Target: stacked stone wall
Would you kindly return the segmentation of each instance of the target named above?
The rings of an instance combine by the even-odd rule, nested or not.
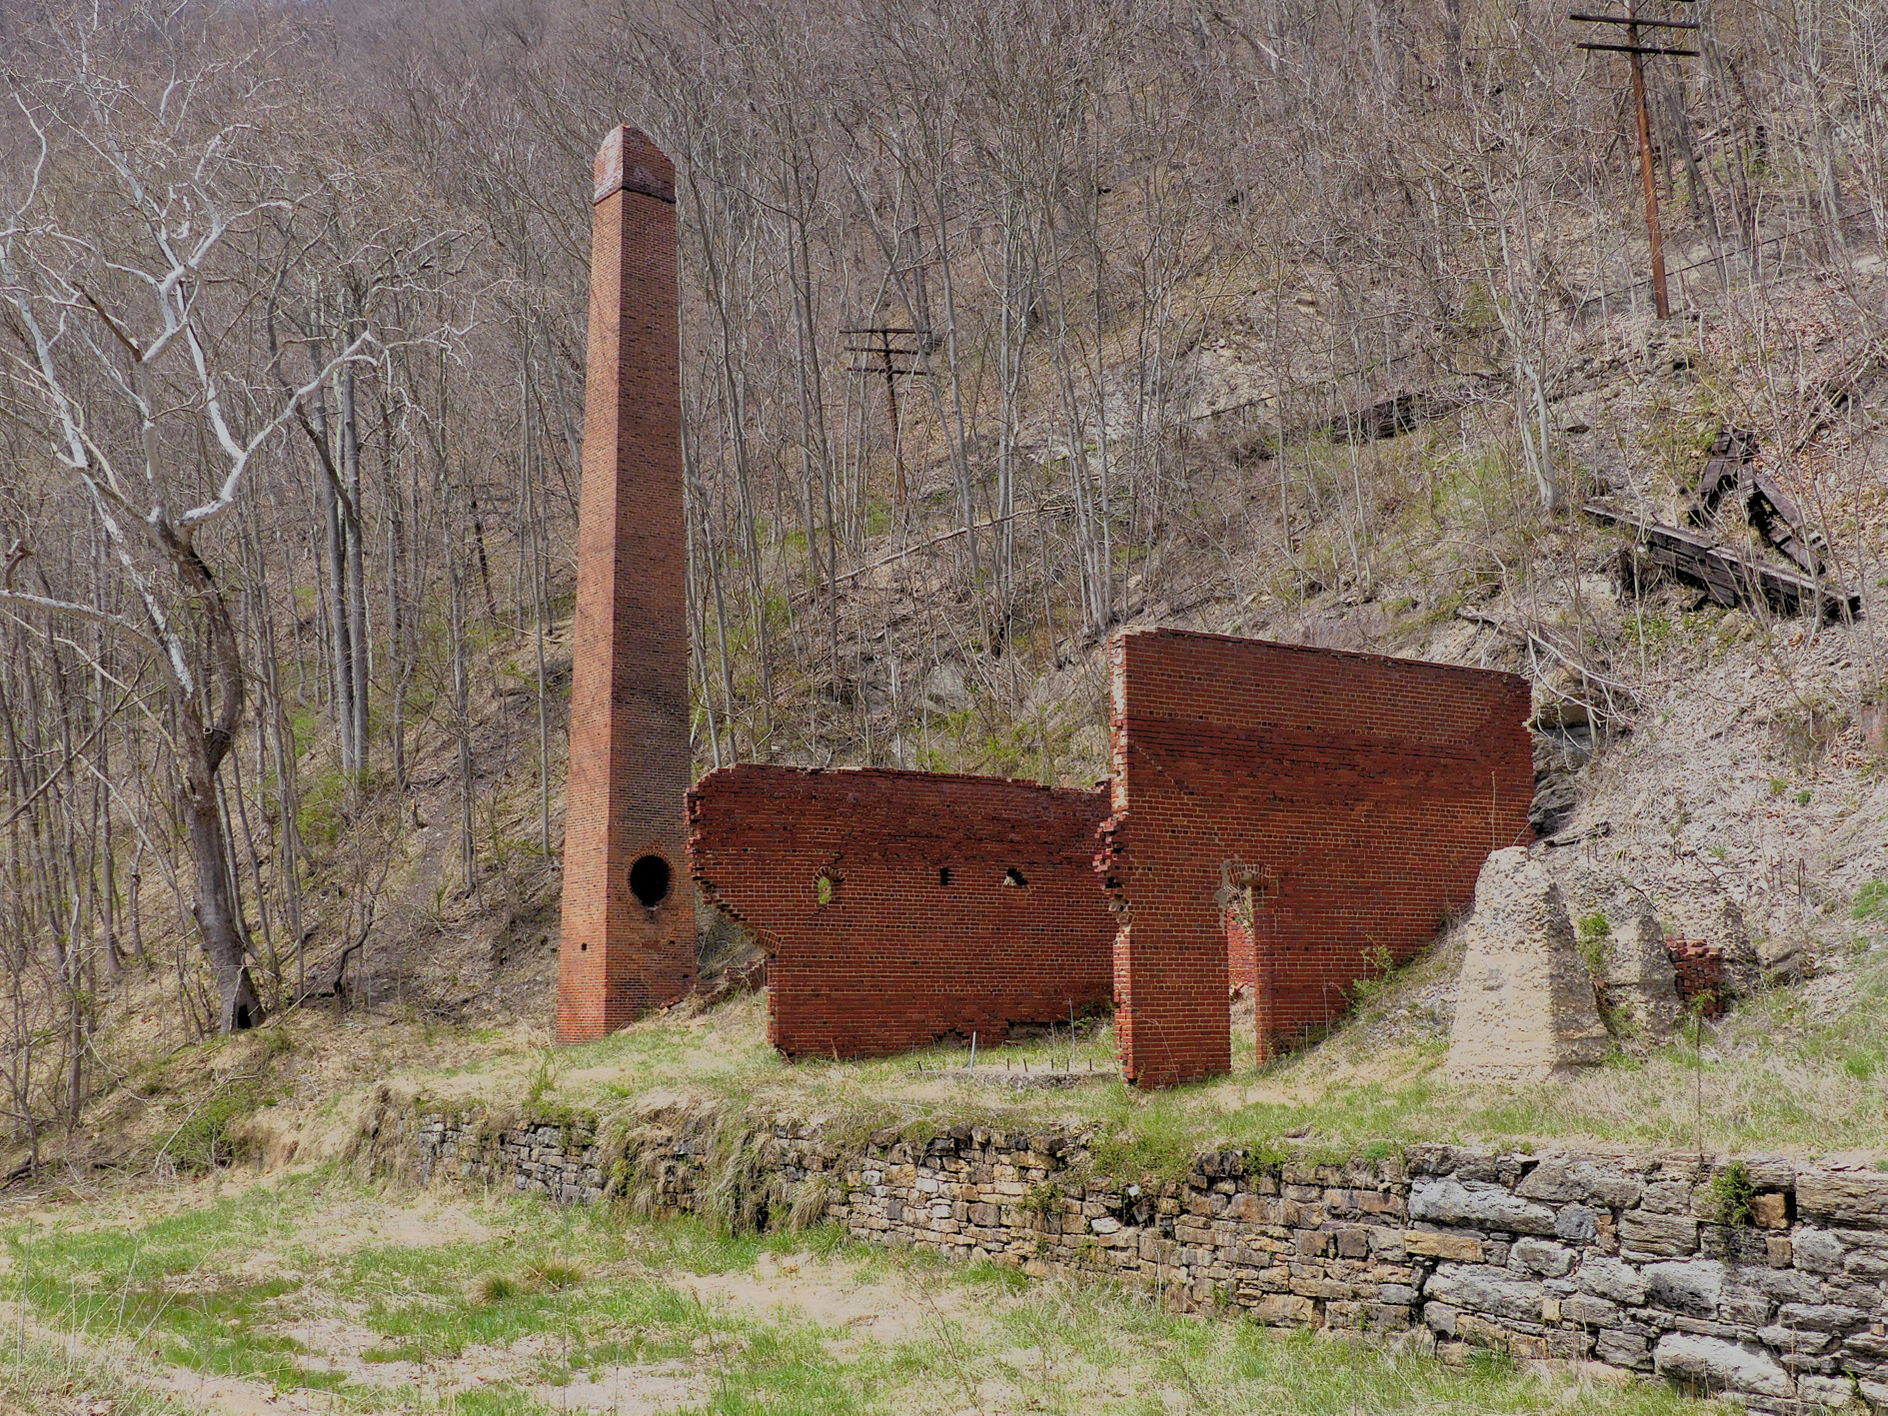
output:
[[[1199,1157],[1185,1177],[1160,1184],[1099,1173],[1082,1134],[958,1127],[924,1138],[883,1130],[860,1142],[793,1118],[735,1129],[712,1113],[675,1108],[647,1114],[620,1139],[601,1141],[592,1122],[528,1123],[491,1130],[468,1118],[421,1111],[413,1155],[423,1179],[448,1177],[583,1203],[629,1195],[657,1214],[697,1213],[727,1202],[728,1156],[738,1150],[751,1185],[742,1211],[761,1224],[792,1214],[837,1224],[855,1238],[1019,1267],[1031,1274],[1105,1275],[1154,1288],[1179,1307],[1250,1313],[1272,1323],[1408,1334],[1451,1357],[1479,1345],[1527,1357],[1587,1361],[1739,1397],[1762,1412],[1888,1409],[1888,1174],[1871,1168],[1754,1158],[1741,1163],[1584,1153],[1500,1154],[1435,1144],[1337,1164],[1220,1152]]]
[[[1005,1039],[1014,1024],[1066,1024],[1109,1004],[1114,920],[1091,869],[1096,829],[1107,810],[1107,795],[998,778],[883,770],[821,770],[745,765],[709,772],[688,795],[690,864],[706,898],[752,930],[768,956],[770,1040],[787,1056],[854,1057],[895,1053],[951,1034],[989,1044]]]

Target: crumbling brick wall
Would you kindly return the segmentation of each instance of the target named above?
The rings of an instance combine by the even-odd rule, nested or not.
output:
[[[769,955],[770,1039],[787,1056],[883,1056],[953,1034],[987,1043],[1002,1040],[1012,1024],[1061,1022],[1108,1005],[1114,920],[1091,871],[1095,832],[1109,805],[1104,792],[1056,789],[1007,779],[881,770],[821,770],[745,765],[709,772],[688,795],[690,867],[706,898],[754,932]]]
[[[597,156],[575,618],[557,1026],[563,1042],[589,1041],[686,992],[694,978],[694,897],[683,872],[683,799],[691,772],[687,660],[686,565],[679,410],[679,337],[673,168],[666,157],[634,128],[611,132]]]
[[[1727,975],[1723,947],[1699,939],[1667,937],[1664,942],[1674,967],[1676,989],[1682,1005],[1687,1009],[1696,1008],[1706,1017],[1720,1017],[1726,1012]]]
[[[1343,1011],[1355,983],[1386,960],[1400,962],[1433,937],[1447,914],[1470,904],[1479,867],[1491,850],[1526,840],[1534,770],[1526,727],[1531,699],[1526,681],[1509,674],[1169,630],[1124,633],[1112,643],[1113,807],[1096,865],[1125,914],[1114,951],[1117,1040],[1126,1077],[1142,1086],[1172,1084],[1229,1070],[1229,907],[1250,916],[1260,1056],[1290,1045]]]

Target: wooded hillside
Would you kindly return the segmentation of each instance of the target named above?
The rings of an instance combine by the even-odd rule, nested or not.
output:
[[[1720,427],[1748,428],[1828,549],[1831,575],[1872,594],[1884,532],[1877,441],[1888,207],[1888,12],[1872,0],[1681,4],[1698,57],[1650,59],[1652,131],[1677,318],[1651,321],[1636,125],[1623,61],[1541,0],[925,0],[893,6],[842,0],[483,0],[179,3],[0,5],[0,872],[5,1132],[36,1145],[146,1052],[305,1004],[395,1000],[449,1017],[485,986],[425,968],[474,938],[488,979],[554,932],[592,151],[613,122],[641,125],[678,163],[697,768],[741,760],[964,768],[1083,783],[1103,768],[1096,644],[1115,624],[1162,619],[1360,646],[1411,642],[1475,603],[1505,629],[1508,660],[1595,719],[1626,725],[1657,672],[1658,634],[1583,608],[1615,545],[1576,512],[1587,493],[1612,492],[1670,518]],[[1810,740],[1869,706],[1799,703]]]

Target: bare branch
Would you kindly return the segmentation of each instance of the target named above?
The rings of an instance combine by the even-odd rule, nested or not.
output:
[[[157,649],[157,642],[133,622],[122,616],[80,603],[9,589],[0,589],[0,604],[77,617],[103,626],[126,636],[146,648]]]

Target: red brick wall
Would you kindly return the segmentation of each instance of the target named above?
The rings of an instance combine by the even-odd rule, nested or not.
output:
[[[1091,871],[1096,829],[1108,808],[1104,792],[1055,789],[1006,779],[878,770],[835,771],[743,765],[707,773],[688,795],[690,862],[706,897],[752,931],[769,954],[770,1039],[787,1056],[883,1056],[953,1034],[1000,1042],[1012,1023],[1061,1021],[1108,1005],[1114,919]],[[829,879],[830,899],[820,902],[820,876]],[[1005,883],[1011,869],[1026,883]]]
[[[1224,914],[1224,926],[1228,951],[1229,987],[1256,988],[1258,976],[1255,931],[1247,912],[1229,908]]]
[[[1140,1086],[1171,1084],[1227,1071],[1230,1061],[1226,908],[1242,890],[1251,890],[1260,1055],[1269,1055],[1337,1016],[1379,949],[1400,962],[1433,937],[1447,912],[1470,904],[1479,867],[1492,849],[1530,839],[1527,816],[1533,786],[1527,682],[1508,674],[1167,630],[1124,633],[1112,643],[1114,806],[1096,863],[1126,911],[1114,952],[1117,1039],[1125,1074]]]
[[[686,992],[692,981],[694,960],[693,898],[683,856],[683,800],[690,773],[685,588],[686,560],[679,427],[679,340],[673,167],[644,136],[625,127],[607,137],[597,158],[582,471],[558,1007],[558,1036],[566,1043],[593,1039]],[[631,888],[634,863],[649,855],[671,868],[667,895],[646,906]]]
[[[1725,999],[1726,972],[1723,947],[1697,939],[1667,937],[1664,942],[1674,966],[1676,991],[1681,1002],[1686,1008],[1697,1007],[1704,1017],[1721,1017],[1727,1010]]]

